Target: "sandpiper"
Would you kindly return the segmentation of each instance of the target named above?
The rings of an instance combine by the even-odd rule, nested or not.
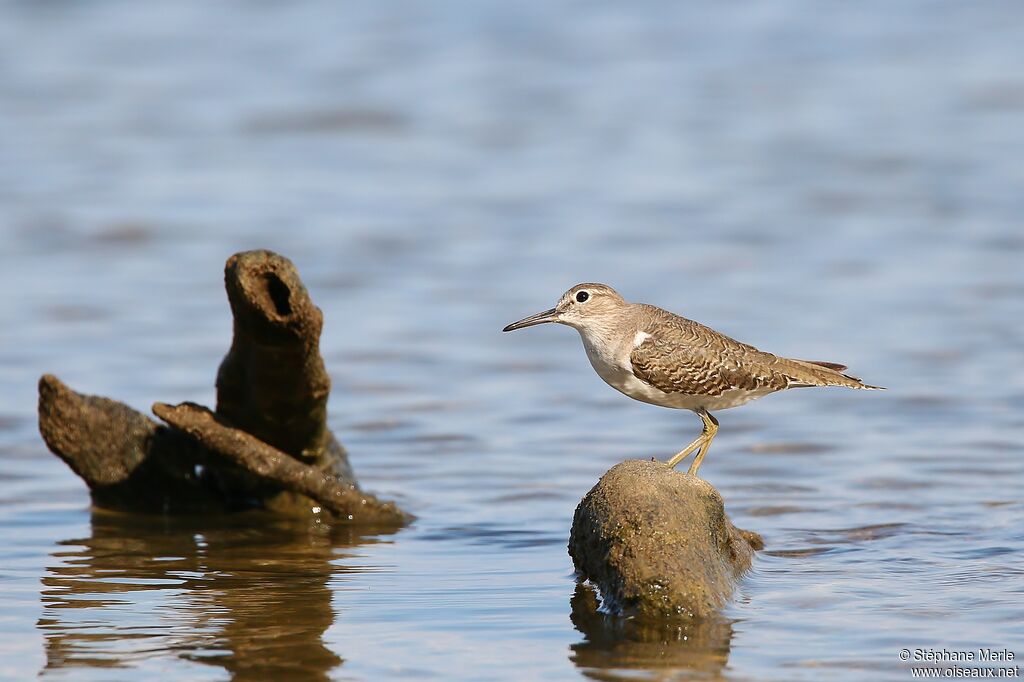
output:
[[[847,367],[837,363],[791,359],[776,356],[735,340],[703,325],[651,305],[628,303],[612,287],[597,283],[577,284],[564,293],[555,307],[510,324],[504,328],[505,332],[545,323],[559,323],[573,327],[580,333],[587,356],[599,376],[612,387],[634,399],[660,406],[694,411],[704,423],[701,435],[666,462],[672,468],[696,450],[688,473],[695,476],[718,430],[718,422],[709,411],[735,407],[765,395],[787,389],[817,386],[840,386],[857,389],[879,389],[843,372]]]

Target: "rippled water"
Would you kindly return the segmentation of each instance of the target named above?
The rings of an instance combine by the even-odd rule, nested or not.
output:
[[[662,3],[644,7],[542,3],[166,3],[120,3],[11,2],[0,8],[0,464],[0,676],[101,680],[153,678],[509,679],[718,678],[743,680],[910,679],[900,648],[1008,648],[1024,656],[1024,368],[1024,125],[1024,57],[1020,3]],[[161,519],[91,511],[85,486],[42,445],[35,428],[35,381],[50,370],[81,391],[113,396],[143,410],[155,400],[213,402],[214,371],[231,338],[220,268],[230,252],[257,247],[275,248],[295,260],[326,320],[322,349],[335,381],[330,417],[365,486],[399,500],[420,519],[397,534],[324,527],[263,517]],[[502,336],[503,324],[551,305],[564,288],[587,279],[612,283],[629,298],[660,304],[776,353],[843,362],[887,394],[802,390],[718,414],[723,427],[701,473],[721,490],[736,524],[763,533],[768,545],[721,620],[686,631],[643,630],[596,614],[593,594],[576,588],[565,546],[574,504],[608,467],[628,457],[669,456],[697,433],[696,417],[629,401],[599,382],[570,329],[540,328]]]

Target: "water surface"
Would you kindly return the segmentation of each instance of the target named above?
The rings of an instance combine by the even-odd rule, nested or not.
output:
[[[1024,368],[1024,193],[1024,60],[1018,3],[656,3],[648,7],[543,3],[336,4],[326,3],[111,3],[12,2],[0,9],[0,463],[0,676],[12,679],[428,679],[908,679],[899,649],[1005,647],[1024,655]],[[322,349],[335,382],[329,413],[363,484],[418,514],[415,525],[391,534],[262,517],[163,519],[91,511],[85,486],[40,442],[35,425],[35,381],[52,371],[80,391],[113,396],[145,411],[154,400],[214,402],[213,379],[231,330],[220,270],[230,253],[261,246],[293,258],[326,319]],[[646,630],[601,616],[592,593],[575,586],[565,546],[574,505],[605,470],[627,457],[668,457],[699,431],[695,416],[632,402],[600,383],[569,328],[538,328],[502,336],[503,324],[549,306],[573,283],[607,281],[631,299],[659,304],[779,354],[842,362],[888,393],[801,390],[719,414],[722,429],[701,471],[723,494],[735,523],[763,533],[768,544],[722,619],[687,630]]]

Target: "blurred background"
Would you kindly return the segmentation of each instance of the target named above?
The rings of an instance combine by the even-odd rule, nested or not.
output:
[[[272,672],[284,679],[617,679],[906,679],[900,647],[1018,647],[1024,634],[1024,504],[1020,494],[1024,461],[1024,190],[1024,5],[1014,2],[579,3],[49,2],[0,5],[0,496],[0,676],[135,680],[142,674],[218,680]],[[273,248],[294,261],[326,319],[322,350],[334,380],[330,417],[365,487],[397,499],[421,519],[395,536],[372,536],[314,525],[133,518],[91,512],[86,487],[40,442],[35,423],[36,381],[50,371],[81,392],[111,396],[145,412],[154,400],[214,402],[214,374],[232,335],[221,270],[231,252]],[[840,362],[888,393],[798,392],[719,414],[722,430],[700,473],[721,490],[736,524],[765,534],[768,544],[722,621],[697,632],[625,632],[576,591],[565,546],[574,505],[607,468],[625,458],[668,457],[700,431],[694,415],[635,403],[607,388],[590,369],[574,331],[555,327],[500,335],[502,325],[552,304],[579,281],[606,281],[631,300],[657,304],[777,354]]]

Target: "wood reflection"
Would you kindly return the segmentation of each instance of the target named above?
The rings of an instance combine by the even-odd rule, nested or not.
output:
[[[42,614],[37,624],[45,639],[46,661],[43,673],[68,668],[119,668],[143,666],[150,659],[173,657],[222,668],[235,679],[296,677],[327,680],[344,659],[324,643],[323,635],[337,617],[332,605],[333,583],[345,580],[354,570],[345,566],[346,549],[382,541],[393,529],[343,527],[255,512],[217,517],[154,517],[95,510],[89,537],[63,541],[42,581]]]

